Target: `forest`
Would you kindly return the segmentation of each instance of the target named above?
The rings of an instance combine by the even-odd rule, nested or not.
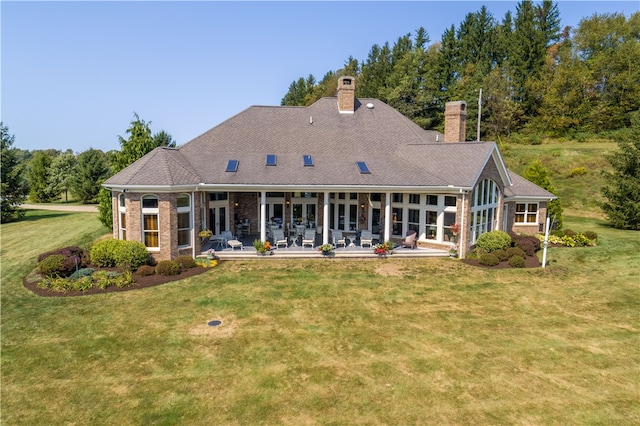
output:
[[[431,43],[428,30],[421,28],[401,36],[393,43],[373,44],[366,59],[347,58],[342,68],[330,71],[319,81],[312,75],[294,80],[282,100],[281,105],[309,105],[322,97],[333,96],[339,76],[348,75],[356,77],[356,96],[360,98],[376,98],[390,105],[425,129],[442,130],[445,102],[464,99],[468,104],[467,135],[468,140],[489,140],[539,144],[544,138],[565,138],[578,140],[599,136],[611,136],[630,125],[632,113],[640,108],[640,12],[627,18],[620,14],[601,14],[583,18],[576,28],[562,27],[557,4],[546,0],[537,5],[524,0],[498,21],[484,5],[475,13],[469,13],[457,27],[453,25],[442,34],[439,42]],[[481,114],[480,135],[477,130],[479,105]]]

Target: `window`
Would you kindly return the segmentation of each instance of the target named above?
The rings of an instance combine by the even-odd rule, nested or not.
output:
[[[495,182],[489,179],[485,179],[478,183],[474,190],[472,197],[471,220],[472,242],[475,242],[482,233],[498,229],[498,208],[500,200],[500,190]]]
[[[419,236],[420,220],[420,210],[416,209],[408,209],[408,230],[414,230]]]
[[[358,162],[356,162],[356,164],[360,173],[363,174],[370,174],[370,171],[366,163],[362,161]]]
[[[228,172],[237,172],[238,168],[239,162],[238,160],[228,160],[227,166],[225,171]]]
[[[177,228],[178,236],[178,245],[180,248],[185,247],[189,247],[191,244],[192,225],[191,224],[191,197],[187,194],[182,194],[177,197],[177,218],[178,224]]]
[[[515,224],[538,224],[538,203],[516,203]]]
[[[311,155],[303,155],[303,163],[305,167],[313,167],[314,165],[313,160]]]
[[[272,154],[268,154],[266,158],[266,166],[276,166],[276,155]]]
[[[212,201],[220,201],[227,200],[228,198],[228,193],[226,192],[210,192],[209,195],[209,200]]]
[[[143,234],[143,242],[147,248],[159,248],[159,221],[158,198],[153,195],[142,196],[142,206],[143,228],[142,230]]]
[[[438,205],[438,197],[437,195],[433,195],[427,194],[426,197],[426,204],[435,206]]]
[[[126,241],[126,211],[125,198],[125,194],[121,193],[118,198],[119,201],[118,206],[119,228],[119,238]]]
[[[392,193],[392,202],[395,203],[403,203],[404,195],[403,193]]]
[[[426,239],[436,239],[437,235],[437,224],[438,212],[436,211],[427,210],[426,213],[425,223],[426,235]]]
[[[409,203],[412,204],[420,204],[420,194],[409,194]]]

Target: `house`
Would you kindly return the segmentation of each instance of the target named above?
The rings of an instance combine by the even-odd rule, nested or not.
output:
[[[254,233],[265,242],[267,238],[267,221],[273,221],[290,230],[297,225],[316,228],[324,243],[331,242],[331,229],[352,232],[367,229],[384,240],[400,239],[411,229],[418,233],[418,246],[447,250],[456,243],[463,257],[481,233],[497,229],[528,233],[539,232],[545,219],[547,202],[556,197],[507,169],[496,144],[492,142],[465,142],[466,102],[447,102],[445,113],[445,133],[424,130],[391,107],[376,99],[355,98],[355,78],[345,76],[339,79],[337,97],[324,98],[307,107],[252,106],[178,148],[157,148],[106,181],[103,186],[112,191],[114,238],[142,241],[156,259],[169,259],[184,254],[198,255],[203,247],[198,231],[208,229],[217,235],[225,231]],[[452,225],[461,229],[457,237],[452,230]]]

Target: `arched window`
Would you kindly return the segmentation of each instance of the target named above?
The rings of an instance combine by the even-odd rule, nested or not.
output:
[[[159,218],[158,197],[154,195],[146,195],[141,198],[142,212],[142,222],[143,242],[147,248],[159,248]]]
[[[191,218],[191,197],[187,194],[180,194],[177,198],[178,240],[178,246],[181,248],[191,246],[192,223]]]
[[[119,239],[126,240],[126,213],[125,194],[121,193],[118,197],[118,217],[119,225],[118,223],[119,231]]]
[[[482,233],[498,229],[498,215],[497,215],[500,199],[500,190],[497,184],[492,179],[485,179],[478,183],[474,190],[472,197],[471,215],[472,217],[471,222],[472,242],[475,242]]]

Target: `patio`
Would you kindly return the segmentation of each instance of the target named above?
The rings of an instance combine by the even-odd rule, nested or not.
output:
[[[317,236],[314,248],[306,247],[302,247],[299,239],[294,247],[291,243],[288,248],[273,249],[264,256],[258,256],[256,249],[253,246],[253,241],[260,236],[256,234],[251,234],[237,239],[243,243],[243,249],[233,249],[227,245],[220,244],[216,241],[208,241],[203,248],[203,253],[210,249],[214,249],[219,258],[225,260],[243,260],[249,258],[259,259],[266,258],[274,258],[278,259],[289,258],[293,259],[298,258],[320,258],[325,257],[317,249],[321,242],[321,237]],[[339,247],[333,250],[331,257],[336,258],[377,258],[372,249],[368,247],[362,248],[359,244],[357,238],[352,246],[348,243],[346,247]],[[449,257],[448,251],[428,248],[423,248],[419,247],[415,249],[396,247],[389,253],[394,257],[417,257],[421,258],[428,257]]]

